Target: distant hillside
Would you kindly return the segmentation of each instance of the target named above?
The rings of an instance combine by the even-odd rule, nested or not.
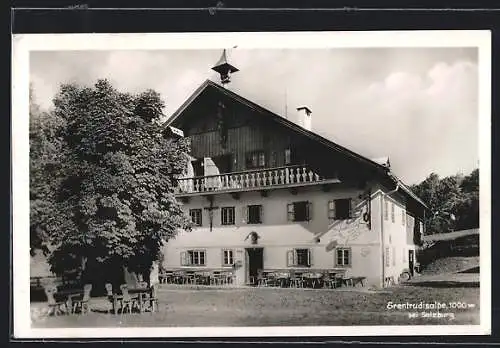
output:
[[[453,273],[465,270],[476,267],[478,267],[480,263],[479,256],[463,257],[456,256],[454,257],[449,257],[438,259],[432,262],[425,266],[421,273],[423,275],[431,275],[447,273]]]

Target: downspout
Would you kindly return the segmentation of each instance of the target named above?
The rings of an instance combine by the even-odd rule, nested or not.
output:
[[[381,214],[381,231],[380,235],[381,237],[381,245],[382,265],[382,283],[384,288],[385,286],[385,259],[384,228],[384,217],[385,197],[390,195],[398,191],[399,189],[399,181],[396,181],[396,188],[386,193],[381,195],[381,210],[380,208]]]

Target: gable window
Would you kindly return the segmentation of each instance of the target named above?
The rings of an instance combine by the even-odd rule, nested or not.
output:
[[[298,248],[287,251],[287,266],[311,267],[312,263],[312,253],[310,249],[304,248]]]
[[[328,202],[328,218],[330,219],[341,220],[348,219],[352,218],[352,199],[339,199],[333,200]]]
[[[225,266],[229,266],[233,265],[234,261],[234,254],[233,250],[229,249],[223,249],[222,252],[222,265]]]
[[[312,207],[312,203],[305,201],[295,202],[287,205],[287,215],[288,221],[294,221],[298,222],[303,221],[307,221],[311,220]]]
[[[336,266],[351,266],[351,252],[350,248],[337,248],[336,251]]]
[[[262,205],[248,205],[247,208],[247,223],[250,224],[258,224],[262,223]]]
[[[202,210],[200,209],[190,209],[190,211],[189,211],[192,223],[196,226],[202,226]]]
[[[391,206],[391,220],[394,224],[395,220],[395,205],[392,201]]]
[[[221,210],[221,224],[224,225],[234,225],[235,223],[235,208],[233,207],[223,207]]]
[[[253,151],[255,152],[250,152],[246,154],[246,167],[247,169],[260,168],[265,167],[265,164],[266,160],[264,151]]]
[[[385,197],[384,202],[384,220],[388,220],[388,201]]]
[[[205,266],[206,258],[206,251],[202,250],[189,250],[181,253],[181,265],[184,266]]]

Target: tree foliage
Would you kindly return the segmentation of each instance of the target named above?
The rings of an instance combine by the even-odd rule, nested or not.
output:
[[[158,259],[162,244],[177,233],[178,229],[189,229],[190,225],[174,195],[175,176],[182,173],[186,165],[188,148],[187,140],[166,137],[159,121],[164,104],[158,93],[151,90],[135,95],[119,92],[106,80],[100,80],[92,87],[84,87],[74,84],[63,85],[54,100],[53,117],[63,121],[60,132],[61,148],[57,171],[58,179],[53,181],[56,209],[44,216],[56,222],[48,232],[50,243],[56,247],[49,260],[55,273],[61,273],[69,268],[78,267],[82,261],[123,265],[134,271],[140,272],[147,271],[153,261]]]
[[[479,228],[479,170],[476,169],[466,176],[458,175],[450,176],[440,179],[438,175],[434,173],[430,174],[425,180],[416,185],[412,186],[412,190],[425,202],[427,203],[430,209],[430,215],[426,219],[426,230],[428,234],[449,232],[455,230],[459,230],[475,228]]]
[[[60,133],[64,126],[64,121],[53,114],[42,111],[37,103],[32,89],[30,87],[29,134],[30,155],[29,159],[30,171],[30,253],[34,253],[36,249],[42,249],[45,254],[49,252],[47,245],[49,235],[56,233],[60,223],[56,208],[56,194],[61,177],[59,173],[63,150]]]

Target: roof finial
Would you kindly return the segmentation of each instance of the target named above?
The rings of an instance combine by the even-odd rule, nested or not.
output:
[[[239,71],[239,69],[228,63],[226,53],[226,49],[224,49],[221,56],[219,60],[216,64],[212,69],[220,74],[221,82],[224,85],[228,84],[231,80],[230,79],[230,75],[235,72]]]

